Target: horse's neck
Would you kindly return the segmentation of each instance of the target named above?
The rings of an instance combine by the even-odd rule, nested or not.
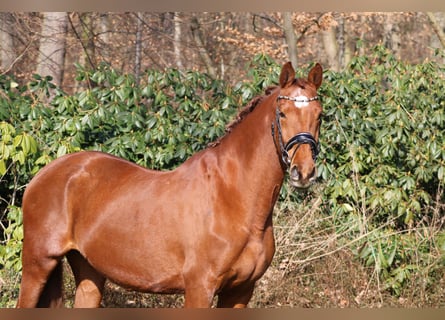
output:
[[[236,156],[240,160],[241,169],[244,174],[243,178],[250,177],[246,182],[256,180],[260,177],[264,178],[263,184],[276,184],[276,179],[282,180],[284,175],[271,132],[271,127],[275,120],[276,115],[274,106],[270,103],[275,100],[273,95],[265,98],[251,113],[246,116],[223,141],[220,152],[221,156],[224,157],[226,152],[229,156],[225,159]]]
[[[222,171],[230,181],[230,185],[242,194],[249,194],[249,206],[258,209],[258,214],[264,215],[259,219],[267,219],[283,182],[284,175],[273,139],[271,132],[271,126],[275,119],[275,110],[271,103],[276,100],[270,96],[265,98],[261,103],[236,126],[230,134],[223,139],[217,148],[218,162]]]

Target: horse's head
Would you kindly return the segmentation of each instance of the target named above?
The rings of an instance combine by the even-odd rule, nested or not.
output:
[[[273,137],[278,149],[284,167],[289,170],[291,185],[298,188],[306,188],[316,179],[316,170],[315,161],[319,151],[319,133],[321,122],[322,107],[317,95],[317,90],[320,86],[322,82],[322,68],[320,64],[316,64],[309,72],[307,79],[295,79],[295,72],[290,61],[282,67],[280,78],[280,91],[277,99],[276,116],[276,120],[272,127]]]

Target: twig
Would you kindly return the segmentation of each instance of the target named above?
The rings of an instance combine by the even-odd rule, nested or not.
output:
[[[33,43],[33,41],[30,41],[21,54],[16,57],[16,58],[5,71],[0,74],[0,75],[4,75],[8,73],[13,67],[23,56],[27,51],[29,48]]]

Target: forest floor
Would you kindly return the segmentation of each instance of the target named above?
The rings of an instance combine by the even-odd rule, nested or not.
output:
[[[361,263],[354,261],[351,255],[345,250],[320,259],[309,264],[303,270],[287,268],[284,271],[282,266],[271,266],[258,282],[249,306],[255,308],[279,308],[283,307],[310,308],[384,308],[388,307],[405,308],[436,308],[445,307],[445,270],[442,275],[437,275],[437,281],[428,284],[419,276],[408,280],[413,285],[406,285],[400,294],[395,294],[384,288],[370,268],[364,268]],[[116,307],[153,308],[175,308],[182,307],[184,300],[182,295],[165,295],[140,293],[124,289],[107,281],[103,300],[102,307],[112,308]],[[67,295],[68,300],[72,300],[72,294]]]

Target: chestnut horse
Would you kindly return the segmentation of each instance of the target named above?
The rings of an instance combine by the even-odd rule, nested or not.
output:
[[[214,296],[218,296],[217,307],[245,307],[251,298],[255,283],[264,273],[270,264],[275,250],[272,220],[272,212],[287,171],[291,185],[300,188],[307,188],[316,177],[315,161],[318,151],[321,106],[316,93],[322,82],[322,68],[318,63],[309,71],[307,79],[296,79],[292,65],[288,62],[282,68],[278,86],[254,100],[239,113],[238,118],[222,138],[206,149],[195,154],[173,171],[152,171],[122,159],[104,153],[84,151],[64,156],[54,161],[41,170],[28,185],[23,198],[24,241],[22,255],[23,268],[18,307],[62,307],[62,259],[65,255],[72,269],[76,284],[74,307],[99,307],[106,278],[124,287],[138,291],[156,293],[185,293],[185,307],[212,307]]]

